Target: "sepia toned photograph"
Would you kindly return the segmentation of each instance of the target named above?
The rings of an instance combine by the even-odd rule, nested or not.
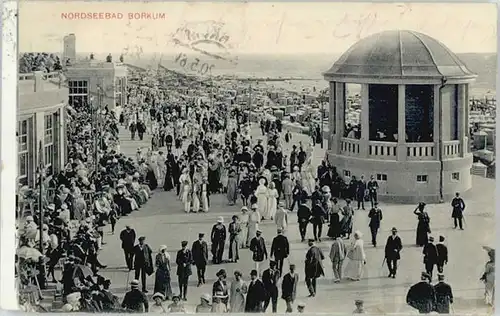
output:
[[[21,1],[18,8],[17,145],[16,211],[15,282],[19,309],[25,312],[79,313],[210,313],[459,314],[492,315],[495,311],[495,194],[497,38],[497,7],[493,4],[423,3],[345,3],[105,2]]]

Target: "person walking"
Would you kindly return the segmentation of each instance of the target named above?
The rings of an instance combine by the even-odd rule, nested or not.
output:
[[[258,229],[258,226],[261,221],[261,215],[258,210],[258,208],[256,204],[252,204],[251,207],[251,211],[249,215],[248,226],[248,238],[246,242],[246,244],[249,248],[252,239],[256,236],[256,233]]]
[[[396,276],[398,265],[398,260],[400,260],[400,253],[403,248],[401,238],[397,234],[397,228],[393,227],[391,231],[391,235],[387,239],[385,247],[385,258],[387,262],[387,265],[389,272],[388,278],[395,278]]]
[[[258,271],[253,269],[250,273],[251,280],[248,286],[248,289],[245,306],[245,312],[250,313],[259,313],[263,312],[263,304],[266,299],[267,295],[266,290],[262,281],[258,277]]]
[[[242,249],[246,249],[249,245],[248,228],[249,223],[249,219],[248,208],[244,205],[241,210],[241,214],[239,216],[240,227],[241,229],[240,236],[239,241],[240,239],[240,243],[239,247]]]
[[[371,236],[371,241],[373,246],[376,247],[377,245],[377,235],[382,219],[383,219],[382,212],[378,206],[378,202],[375,202],[373,207],[370,210],[368,216],[370,219],[369,228],[370,226]]]
[[[216,224],[212,228],[211,236],[212,250],[211,248],[212,256],[212,261],[214,264],[218,264],[222,263],[222,260],[224,251],[224,247],[227,235],[227,231],[225,225],[223,224],[224,220],[223,217],[219,217]]]
[[[437,265],[438,260],[438,256],[437,252],[436,245],[434,245],[434,238],[430,235],[428,243],[424,246],[423,251],[424,258],[423,261],[425,266],[425,270],[432,280],[433,274],[434,266]]]
[[[285,208],[284,206],[285,206],[283,202],[279,202],[278,207],[275,214],[274,220],[277,227],[277,229],[281,229],[283,233],[287,233],[286,232],[288,225],[288,212]]]
[[[281,275],[283,272],[283,266],[284,260],[289,256],[290,250],[289,242],[286,236],[283,235],[282,229],[277,228],[277,236],[273,238],[270,254],[271,258],[272,256],[276,262],[278,269]]]
[[[280,272],[276,268],[276,261],[271,260],[269,264],[269,268],[263,271],[262,277],[262,281],[266,290],[267,295],[263,307],[263,312],[265,312],[269,305],[271,301],[272,304],[272,312],[277,314],[278,290],[278,284],[280,277]]]
[[[239,258],[240,233],[242,231],[238,216],[234,215],[233,217],[232,215],[232,221],[229,225],[229,262],[234,262],[234,263],[238,262]]]
[[[152,249],[145,242],[146,237],[142,236],[138,238],[139,244],[134,247],[134,261],[135,279],[139,279],[139,275],[141,278],[142,290],[144,293],[148,293],[146,283],[146,279],[147,275],[152,275],[153,271]]]
[[[149,303],[147,298],[145,294],[138,290],[139,286],[139,282],[136,278],[130,282],[131,290],[125,294],[121,307],[125,309],[126,312],[133,313],[147,313],[149,310]]]
[[[327,236],[328,236],[335,239],[339,236],[341,235],[340,218],[340,214],[342,213],[342,209],[338,202],[337,198],[333,198],[332,200],[332,204],[329,210],[329,230],[328,228]]]
[[[313,227],[313,232],[315,241],[320,242],[321,242],[322,229],[326,214],[325,209],[324,209],[320,200],[315,200],[314,205],[312,209],[312,212],[310,222],[312,223]]]
[[[459,193],[457,192],[454,199],[453,199],[451,203],[452,209],[452,217],[454,220],[454,229],[458,228],[457,227],[457,222],[460,229],[463,230],[463,213],[466,207],[464,202]]]
[[[248,288],[246,282],[242,280],[242,273],[237,270],[233,272],[235,279],[231,282],[230,289],[230,313],[241,313],[245,312],[245,295],[247,294]]]
[[[133,266],[134,246],[135,245],[136,233],[134,229],[132,229],[130,225],[126,225],[125,229],[121,231],[120,235],[120,239],[122,243],[122,248],[124,253],[125,259],[126,264],[129,271],[132,270]]]
[[[187,299],[187,290],[189,278],[192,273],[191,266],[193,259],[191,251],[187,249],[188,241],[181,241],[181,249],[177,253],[176,259],[178,280],[180,291],[179,297],[186,301]]]
[[[256,236],[251,240],[250,245],[250,250],[253,254],[252,258],[255,263],[255,270],[259,272],[259,264],[264,261],[268,259],[268,255],[266,247],[264,238],[260,235],[262,235],[262,232],[259,228],[256,232]]]
[[[191,250],[193,258],[193,262],[197,269],[198,287],[205,283],[205,275],[206,267],[208,263],[208,245],[204,238],[204,233],[199,233],[198,236],[199,236],[197,241],[193,242]]]
[[[285,300],[286,306],[286,313],[290,313],[294,311],[292,305],[296,298],[297,290],[297,286],[299,279],[299,275],[295,272],[295,268],[296,268],[295,264],[290,264],[290,271],[283,276],[282,285],[282,299]]]
[[[445,236],[439,236],[439,241],[436,245],[437,255],[437,265],[438,273],[443,273],[444,265],[448,263],[448,249],[446,245],[444,244],[445,240]]]
[[[370,200],[371,206],[373,208],[375,203],[378,202],[378,197],[377,193],[379,188],[378,182],[375,180],[373,174],[372,176],[371,174],[370,179],[367,184],[367,188]]]
[[[364,266],[366,263],[366,255],[364,249],[362,237],[362,233],[359,231],[354,232],[354,239],[348,252],[347,257],[349,260],[345,270],[346,274],[346,278],[352,281],[359,281],[363,275],[364,270]]]
[[[301,238],[301,242],[304,242],[307,232],[307,226],[309,223],[312,214],[311,211],[307,205],[306,204],[304,200],[299,201],[297,216],[299,229],[299,230]]]
[[[486,305],[494,306],[495,290],[495,249],[487,248],[489,247],[484,247],[487,252],[489,259],[490,260],[486,263],[484,272],[480,280],[484,282],[485,288],[484,297]]]
[[[223,298],[222,299],[223,303],[227,306],[229,298],[228,292],[229,294],[229,290],[227,282],[227,274],[225,270],[226,269],[220,269],[216,274],[217,279],[214,283],[212,287],[212,296],[214,296],[218,293],[225,297]]]
[[[420,202],[417,207],[414,211],[414,213],[418,218],[418,222],[416,234],[416,244],[421,247],[425,245],[428,241],[428,234],[431,233],[430,224],[430,218],[428,214],[425,210],[425,208],[426,204],[424,202]]]
[[[406,297],[406,301],[408,305],[418,310],[422,314],[427,314],[433,311],[436,299],[434,287],[430,283],[430,276],[426,272],[422,272],[420,282],[410,287]]]
[[[306,284],[308,288],[309,292],[309,297],[313,297],[317,294],[316,281],[318,277],[324,276],[324,271],[323,267],[322,262],[324,258],[323,252],[314,244],[315,239],[309,239],[308,241],[309,249],[306,254],[305,265],[305,270]]]
[[[334,276],[334,282],[339,283],[342,278],[342,269],[344,260],[347,254],[347,250],[343,240],[340,236],[337,236],[333,242],[331,248],[329,256],[332,263],[333,272]]]
[[[173,296],[171,285],[171,273],[170,256],[167,251],[167,246],[165,245],[160,246],[159,251],[155,259],[156,273],[155,280],[154,293],[160,293],[164,299],[169,299]]]
[[[440,314],[450,314],[450,305],[453,304],[453,295],[451,286],[445,282],[445,276],[442,274],[438,274],[438,283],[434,287],[435,294],[436,298],[435,307],[435,311]]]

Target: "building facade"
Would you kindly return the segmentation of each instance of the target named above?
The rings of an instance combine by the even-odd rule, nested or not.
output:
[[[387,31],[370,36],[353,45],[324,75],[330,86],[329,146],[328,157],[340,174],[349,177],[354,176],[358,179],[363,175],[367,182],[371,175],[378,181],[380,199],[406,203],[425,202],[436,202],[450,198],[457,192],[463,192],[471,189],[471,177],[472,155],[469,150],[468,107],[469,84],[477,77],[449,49],[434,39],[423,34],[410,31]],[[346,118],[351,112],[348,100],[348,84],[361,85],[359,99],[361,111],[359,124],[346,124]]]
[[[69,90],[69,103],[73,106],[78,106],[78,104],[88,103],[92,101],[96,101],[104,107],[106,104],[111,111],[116,106],[122,106],[126,103],[127,97],[127,67],[120,63],[106,62],[102,62],[94,60],[86,60],[75,63],[68,67],[65,73]]]
[[[32,73],[19,75],[18,122],[17,131],[18,171],[18,184],[33,186],[36,181],[36,173],[38,168],[42,163],[46,170],[57,172],[63,168],[66,160],[66,153],[65,107],[68,99],[68,89],[63,84],[62,79],[59,73],[45,74],[41,72]]]

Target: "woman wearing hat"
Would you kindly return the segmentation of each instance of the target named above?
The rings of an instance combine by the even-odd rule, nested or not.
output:
[[[167,310],[164,305],[163,302],[165,299],[164,295],[162,293],[158,293],[158,292],[153,294],[152,298],[154,302],[154,304],[151,304],[150,309],[149,307],[149,312],[154,313],[161,313],[159,314],[167,313]]]
[[[196,313],[211,313],[212,311],[212,307],[210,304],[211,300],[211,296],[207,293],[203,294],[202,294],[200,298],[200,303],[196,308]]]
[[[269,182],[269,187],[267,191],[268,200],[267,201],[267,214],[271,220],[274,219],[277,210],[277,206],[279,195],[278,190],[277,190],[274,182]]]
[[[168,313],[186,313],[186,312],[185,308],[181,301],[181,297],[178,295],[173,295],[172,300],[173,301],[167,308]]]
[[[171,270],[170,261],[171,259],[169,254],[167,251],[167,246],[161,245],[155,259],[155,265],[156,267],[154,293],[159,293],[163,295],[163,299],[169,300],[172,295],[171,280]]]
[[[258,210],[261,216],[261,219],[268,219],[270,218],[268,210],[268,189],[266,186],[266,182],[265,178],[261,177],[259,180],[259,184],[254,194],[257,198],[257,202]]]
[[[485,303],[491,306],[495,305],[494,304],[495,292],[495,249],[488,249],[488,254],[489,260],[485,266],[485,271],[482,277],[481,276],[481,281],[483,281],[485,285],[485,291],[484,295],[485,299]]]
[[[239,219],[240,227],[241,231],[239,235],[240,236],[239,241],[239,248],[243,249],[248,247],[249,246],[248,229],[249,221],[249,217],[248,208],[244,205],[241,210],[241,214],[239,215]]]
[[[351,202],[350,198],[345,200],[346,204],[342,210],[342,214],[343,216],[341,222],[340,220],[341,236],[342,236],[348,239],[350,238],[350,234],[352,233],[353,220],[354,212],[352,205],[351,207]]]
[[[428,214],[425,210],[425,208],[426,204],[424,202],[420,202],[416,209],[415,208],[414,213],[418,218],[418,222],[416,236],[416,244],[421,247],[428,243],[428,234],[431,233],[430,224],[430,218]]]
[[[234,272],[235,279],[231,282],[230,289],[230,313],[241,313],[245,312],[245,295],[247,292],[247,286],[246,282],[242,280],[242,274],[239,270]]]
[[[219,296],[224,296],[224,301],[223,299],[224,304],[228,304],[228,290],[229,292],[227,281],[226,282],[227,275],[225,269],[221,269],[216,273],[216,278],[217,276],[218,280],[214,282],[212,289],[212,294],[214,297],[214,299],[217,294],[219,294]]]
[[[359,281],[363,274],[364,270],[364,266],[366,263],[366,255],[364,249],[362,237],[362,233],[359,231],[354,232],[354,240],[351,245],[351,247],[347,253],[347,257],[349,260],[345,270],[345,274],[347,279],[354,281]]]

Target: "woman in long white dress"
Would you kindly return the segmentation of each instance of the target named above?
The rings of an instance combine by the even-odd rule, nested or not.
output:
[[[240,248],[246,248],[250,245],[247,243],[248,237],[248,231],[249,219],[248,208],[244,205],[241,210],[241,213],[239,217],[241,230],[240,236],[241,234],[240,243]]]
[[[201,187],[201,203],[202,211],[204,212],[208,212],[209,209],[207,192],[208,188],[208,179],[206,178],[204,178]]]
[[[191,200],[190,195],[191,187],[189,177],[188,177],[184,179],[184,183],[181,184],[182,188],[182,201],[184,205],[184,211],[187,213],[191,212],[190,211],[190,202]]]
[[[364,249],[362,237],[362,233],[359,231],[354,232],[354,239],[348,252],[347,257],[349,260],[346,267],[345,271],[345,275],[347,279],[354,281],[359,281],[363,274],[364,270],[364,266],[366,263],[366,255]]]
[[[263,177],[259,180],[259,184],[255,192],[255,196],[257,197],[257,202],[258,210],[262,218],[268,218],[270,217],[268,211],[268,189],[265,185],[266,181]]]
[[[248,237],[245,243],[249,246],[250,245],[250,241],[256,236],[257,228],[258,230],[258,225],[261,221],[261,215],[258,210],[258,206],[254,204],[251,208],[252,208],[252,210],[249,215],[248,226]]]
[[[245,312],[245,296],[247,292],[247,286],[246,282],[241,279],[242,275],[240,271],[234,271],[235,280],[231,281],[230,290],[230,313],[241,313]]]
[[[490,260],[486,263],[485,267],[485,271],[481,279],[485,285],[485,304],[492,306],[494,305],[495,289],[495,249],[488,249],[488,255]]]
[[[267,206],[268,210],[267,214],[270,218],[271,220],[274,219],[275,213],[276,215],[277,205],[277,200],[279,196],[278,192],[275,186],[274,182],[270,182],[268,192],[268,197]]]

